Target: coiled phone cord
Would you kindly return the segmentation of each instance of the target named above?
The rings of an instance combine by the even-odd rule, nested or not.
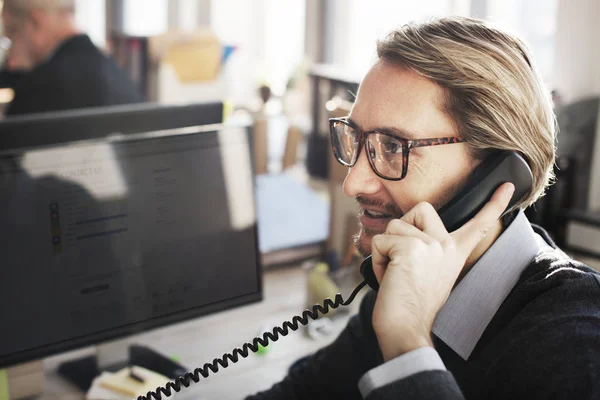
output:
[[[347,306],[352,302],[358,293],[368,282],[362,281],[353,291],[345,302],[340,293],[336,294],[333,301],[329,297],[323,301],[323,305],[315,304],[311,309],[307,309],[303,311],[301,316],[294,316],[291,321],[286,321],[280,326],[273,328],[272,332],[265,332],[262,337],[255,337],[251,343],[247,342],[240,348],[236,348],[230,353],[226,353],[220,358],[216,358],[210,363],[205,363],[204,366],[177,378],[173,381],[169,382],[163,387],[159,387],[153,392],[149,392],[144,396],[138,396],[136,400],[161,400],[163,395],[167,397],[171,396],[172,391],[179,392],[182,388],[190,386],[192,382],[197,383],[200,381],[200,375],[206,379],[210,373],[209,369],[213,374],[219,371],[219,365],[223,368],[228,367],[230,361],[236,364],[240,357],[246,358],[249,354],[249,350],[256,353],[259,349],[259,345],[265,347],[271,342],[277,341],[280,335],[286,337],[290,329],[295,332],[301,325],[307,325],[309,321],[309,316],[313,321],[319,317],[319,313],[323,314],[327,314],[329,310],[338,308],[340,305]]]

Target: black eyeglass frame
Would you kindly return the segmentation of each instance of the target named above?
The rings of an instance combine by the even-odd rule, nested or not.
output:
[[[457,136],[437,138],[413,139],[406,139],[393,134],[377,130],[363,131],[355,124],[347,120],[347,116],[342,118],[330,118],[329,121],[331,144],[333,153],[337,161],[341,164],[347,167],[352,167],[356,164],[363,146],[367,141],[367,137],[371,134],[377,134],[387,136],[399,141],[403,144],[402,151],[402,172],[400,177],[396,178],[389,177],[382,174],[377,170],[371,156],[367,150],[367,158],[374,173],[379,177],[386,180],[395,181],[400,181],[406,177],[408,169],[410,151],[414,148],[460,143],[464,142],[465,140]],[[338,122],[351,128],[357,132],[358,142],[358,148],[355,160],[351,163],[346,163],[337,152],[334,144],[335,134],[335,127]]]

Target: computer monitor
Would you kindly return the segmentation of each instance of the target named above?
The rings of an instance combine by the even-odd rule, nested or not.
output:
[[[100,343],[262,299],[261,272],[257,248],[256,221],[248,130],[244,127],[198,127],[124,135],[85,141],[0,151],[0,241],[3,247],[0,271],[0,325],[11,329],[0,329],[0,368],[88,345]],[[65,365],[62,371],[84,390],[96,373],[93,360]]]
[[[9,117],[0,122],[0,151],[4,150],[52,145],[76,141],[103,138],[112,133],[128,134],[185,127],[222,123],[224,118],[224,106],[222,102],[210,102],[181,105],[163,105],[152,103],[145,103],[70,110],[57,112],[39,113],[13,117]]]

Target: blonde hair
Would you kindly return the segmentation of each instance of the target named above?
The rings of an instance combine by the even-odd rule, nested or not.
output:
[[[472,155],[479,159],[483,158],[492,150],[514,150],[524,157],[533,172],[533,187],[517,207],[528,207],[541,196],[554,177],[553,170],[555,151],[556,124],[550,94],[532,63],[529,51],[524,43],[516,37],[478,20],[458,17],[437,19],[418,24],[414,23],[405,25],[391,32],[377,44],[377,53],[380,60],[409,69],[435,82],[445,90],[446,94],[443,109],[453,120],[461,136],[465,139]]]

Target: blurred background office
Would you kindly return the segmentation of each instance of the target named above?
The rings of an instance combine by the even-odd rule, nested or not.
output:
[[[356,203],[343,195],[342,184],[347,170],[333,160],[330,148],[327,118],[348,115],[361,78],[375,58],[375,42],[391,29],[406,22],[439,16],[460,15],[486,19],[521,36],[531,47],[535,62],[552,94],[560,132],[557,141],[556,182],[528,213],[530,220],[545,227],[560,246],[596,269],[600,264],[600,44],[600,1],[592,0],[288,0],[5,0],[0,43],[0,105],[5,123],[22,114],[17,120],[41,118],[35,113],[145,102],[161,107],[222,103],[224,124],[249,124],[260,268],[265,274],[263,308],[239,309],[187,322],[185,329],[149,334],[143,340],[177,354],[187,366],[194,366],[239,345],[260,332],[264,324],[276,324],[335,291],[354,287],[360,260],[351,241],[357,230]],[[281,378],[294,360],[333,340],[349,316],[342,313],[329,325],[314,326],[302,337],[272,350],[275,358],[251,361],[217,377],[198,392],[210,398],[240,398],[244,394],[264,389]],[[24,373],[50,376],[46,387],[28,392],[58,397],[78,392],[53,374],[58,363],[72,356],[66,353],[53,356]],[[55,35],[35,62],[21,62],[24,38],[50,37],[42,29],[54,26]],[[169,336],[185,337],[184,341],[200,338],[186,360],[186,346],[169,343]],[[236,320],[240,327],[225,333],[210,327]],[[11,4],[27,4],[33,9],[25,13],[10,8]],[[153,122],[142,129],[155,130],[171,127]],[[50,24],[48,12],[63,18]],[[283,308],[278,304],[283,298],[290,299]],[[6,125],[0,125],[0,143]],[[252,370],[260,367],[260,379]],[[204,328],[210,334],[197,334]],[[182,119],[177,127],[187,126]],[[212,117],[202,121],[218,122]]]

